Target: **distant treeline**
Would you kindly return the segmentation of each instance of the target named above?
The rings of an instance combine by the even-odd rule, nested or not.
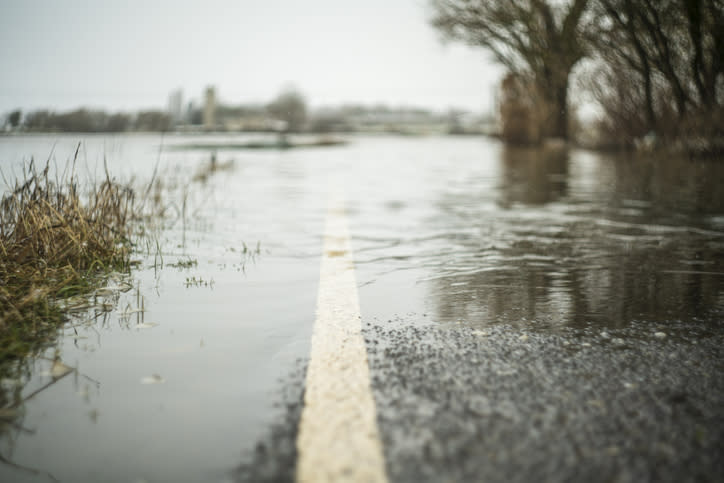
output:
[[[491,122],[488,117],[466,111],[451,109],[445,112],[435,112],[422,108],[399,106],[350,104],[319,108],[309,112],[304,96],[294,91],[284,91],[269,104],[216,105],[211,119],[204,119],[200,109],[189,109],[183,116],[174,118],[169,112],[157,110],[146,110],[135,113],[109,113],[105,111],[81,108],[69,111],[38,110],[26,113],[18,109],[7,114],[4,119],[0,118],[0,130],[19,132],[78,132],[101,133],[140,131],[144,132],[189,131],[268,132],[278,131],[320,133],[365,131],[412,133],[434,131],[458,134],[471,134],[483,132],[482,124]]]
[[[20,111],[15,111],[8,116],[8,122],[12,128],[20,128],[26,131],[45,132],[110,132],[143,131],[161,132],[169,130],[172,124],[170,116],[165,112],[157,110],[148,110],[132,114],[124,113],[110,113],[100,110],[77,109],[65,112],[57,112],[46,110],[39,110],[28,113],[23,118]]]

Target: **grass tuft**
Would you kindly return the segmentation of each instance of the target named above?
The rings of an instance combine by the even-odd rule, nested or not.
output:
[[[74,171],[60,179],[50,179],[49,164],[39,173],[32,160],[12,190],[6,193],[0,202],[0,349],[0,364],[6,360],[24,355],[40,342],[52,340],[57,329],[66,318],[56,302],[64,298],[89,293],[94,287],[93,281],[111,271],[125,271],[129,269],[131,245],[131,222],[134,217],[135,191],[113,181],[107,172],[104,181],[89,186],[82,194]]]

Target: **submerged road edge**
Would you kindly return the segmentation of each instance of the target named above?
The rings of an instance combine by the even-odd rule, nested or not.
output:
[[[371,391],[369,369],[366,347],[361,331],[361,315],[347,220],[343,198],[332,195],[330,199],[326,221],[316,316],[311,343],[310,359],[306,378],[304,402],[296,444],[298,457],[296,471],[296,481],[301,483],[322,482],[387,482],[384,457],[378,431],[375,402]]]

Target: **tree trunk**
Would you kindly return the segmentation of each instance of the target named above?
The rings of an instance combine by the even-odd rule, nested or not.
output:
[[[567,141],[569,137],[568,132],[568,107],[567,103],[568,77],[566,74],[562,79],[552,80],[545,83],[539,88],[543,104],[543,114],[540,118],[541,126],[541,131],[545,138],[558,138]]]
[[[554,88],[555,92],[555,98],[553,106],[555,110],[552,114],[553,122],[553,132],[551,133],[551,137],[559,138],[564,140],[568,140],[568,112],[567,97],[568,83],[566,78],[566,81],[560,85]]]
[[[642,75],[644,79],[645,106],[646,108],[646,116],[648,127],[655,132],[657,123],[653,105],[654,103],[653,99],[651,75],[650,69],[646,60]]]

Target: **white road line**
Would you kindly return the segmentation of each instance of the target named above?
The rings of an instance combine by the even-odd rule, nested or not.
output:
[[[375,402],[371,392],[366,348],[361,332],[361,319],[354,268],[344,204],[340,197],[333,197],[330,202],[325,228],[324,249],[321,266],[316,318],[311,344],[311,355],[307,372],[304,403],[296,445],[298,454],[296,473],[296,481],[301,483],[332,482],[387,482],[385,464],[377,426]]]

